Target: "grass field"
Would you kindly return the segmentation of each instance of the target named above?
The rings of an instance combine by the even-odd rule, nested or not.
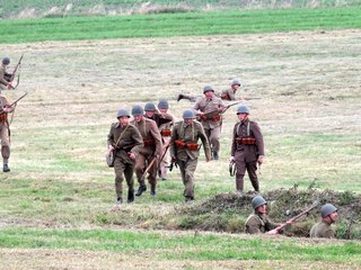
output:
[[[189,207],[183,204],[181,179],[177,171],[170,172],[168,181],[160,181],[157,198],[153,198],[147,193],[130,205],[124,205],[119,212],[110,212],[114,199],[113,171],[106,167],[104,160],[106,137],[117,110],[122,104],[128,107],[165,97],[170,100],[171,110],[177,117],[193,104],[186,101],[176,102],[177,93],[201,93],[204,85],[210,83],[218,90],[225,88],[232,78],[240,78],[243,84],[241,95],[262,99],[246,101],[251,109],[251,117],[259,122],[265,137],[267,161],[262,167],[261,192],[296,186],[303,191],[312,185],[321,190],[329,189],[352,192],[357,195],[361,194],[360,115],[361,64],[357,60],[361,47],[359,29],[344,30],[308,31],[230,35],[71,41],[26,42],[18,44],[4,43],[1,49],[15,61],[24,52],[20,86],[15,92],[5,92],[13,100],[27,90],[30,94],[19,103],[12,125],[12,140],[11,173],[0,175],[0,269],[110,269],[114,268],[141,269],[354,269],[360,268],[360,241],[338,240],[330,241],[280,237],[252,237],[241,234],[236,234],[196,231],[184,232],[177,230],[184,221],[174,214]],[[225,114],[220,161],[207,163],[201,158],[196,174],[196,199],[195,208],[215,195],[234,191],[234,180],[227,174],[231,131],[236,120],[235,111],[231,109]],[[227,215],[219,217],[214,213],[209,213],[208,220],[227,219]],[[233,224],[241,224],[247,216],[240,216]],[[245,189],[251,189],[248,180]]]

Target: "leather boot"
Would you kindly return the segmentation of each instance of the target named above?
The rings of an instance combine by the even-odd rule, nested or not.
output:
[[[3,167],[3,172],[10,172],[10,168],[9,168],[8,164],[4,164]]]
[[[129,190],[128,192],[128,196],[127,203],[132,203],[134,200],[134,191],[133,190]]]
[[[139,186],[137,193],[134,195],[139,196],[141,196],[144,191],[145,193],[146,189],[147,189],[145,185],[143,186]]]

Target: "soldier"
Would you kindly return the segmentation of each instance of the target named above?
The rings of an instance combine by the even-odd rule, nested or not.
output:
[[[321,238],[334,238],[335,236],[335,231],[331,228],[331,224],[335,223],[337,221],[338,217],[337,208],[333,205],[329,203],[327,203],[321,207],[321,221],[316,224],[311,228],[310,233],[310,237],[312,238],[316,237]]]
[[[194,201],[194,175],[197,165],[199,154],[200,145],[198,144],[198,140],[201,139],[207,162],[210,161],[211,157],[210,147],[202,125],[197,121],[194,120],[195,116],[193,110],[185,110],[183,114],[183,121],[177,122],[173,128],[170,144],[170,154],[173,162],[175,162],[179,166],[183,183],[185,187],[184,192],[185,202]]]
[[[108,136],[108,151],[114,151],[115,188],[117,197],[116,204],[119,206],[122,202],[122,183],[124,179],[124,174],[128,187],[128,195],[127,202],[130,203],[134,201],[134,184],[133,179],[134,167],[136,156],[143,143],[142,138],[137,128],[133,125],[129,123],[130,113],[125,109],[119,109],[116,116],[118,120],[118,122],[112,124]]]
[[[11,89],[12,87],[10,79],[11,78],[11,74],[7,73],[7,68],[10,63],[10,58],[8,57],[4,57],[2,60],[2,62],[0,68],[0,90]]]
[[[267,202],[262,196],[258,195],[252,199],[251,203],[253,208],[255,212],[248,217],[245,224],[245,232],[250,234],[265,233],[270,231],[276,228],[279,224],[276,224],[272,222],[269,218],[267,214]],[[277,234],[279,232],[275,230],[273,234]]]
[[[162,141],[163,145],[162,154],[164,156],[160,163],[159,170],[159,176],[162,180],[166,180],[167,176],[168,168],[170,164],[170,158],[169,151],[168,151],[171,135],[171,129],[174,123],[175,119],[173,115],[169,113],[168,108],[169,110],[169,104],[167,100],[161,99],[158,104],[158,108],[161,115],[168,115],[173,119],[170,122],[161,124],[159,127],[160,133],[162,137]]]
[[[135,172],[139,183],[139,187],[136,196],[141,196],[143,192],[147,189],[143,178],[142,177],[147,168],[153,161],[153,165],[149,168],[148,173],[148,179],[151,189],[150,194],[155,197],[156,193],[156,185],[157,175],[158,161],[161,155],[162,147],[161,136],[157,126],[156,122],[148,118],[144,117],[144,112],[143,108],[139,105],[135,105],[132,109],[132,114],[134,118],[131,122],[133,124],[137,127],[143,139],[143,147],[139,150],[139,154],[136,159],[135,168]]]
[[[198,115],[200,119],[211,147],[213,160],[219,160],[220,138],[222,121],[222,117],[220,113],[226,108],[222,100],[214,95],[214,91],[212,87],[207,85],[203,90],[204,97],[198,101],[196,103],[193,108],[197,111],[199,111],[197,115]]]
[[[10,155],[10,128],[8,118],[8,114],[15,110],[15,105],[13,106],[9,106],[11,105],[9,101],[4,95],[0,94],[0,133],[1,149],[1,153],[3,160],[3,172],[10,172],[10,167],[9,169],[8,163]]]
[[[257,171],[257,162],[260,166],[264,160],[264,143],[262,134],[257,123],[249,120],[249,108],[244,105],[240,105],[237,110],[237,116],[240,121],[235,124],[233,131],[230,162],[235,162],[236,168],[236,189],[239,194],[242,195],[244,187],[244,176],[246,171],[247,171],[253,187],[256,192],[259,192],[259,183],[256,171]]]

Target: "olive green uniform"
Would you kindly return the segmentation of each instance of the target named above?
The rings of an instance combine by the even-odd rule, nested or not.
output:
[[[249,216],[246,221],[245,226],[245,232],[251,234],[264,233],[269,231],[277,227],[279,225],[274,223],[270,220],[268,216],[254,213]]]
[[[218,155],[220,148],[220,139],[222,120],[219,110],[224,110],[225,106],[222,100],[218,97],[214,96],[213,98],[209,99],[207,97],[203,97],[198,101],[196,103],[193,108],[197,111],[198,109],[205,114],[201,119],[202,124],[206,135],[209,141],[212,151],[213,155]]]
[[[148,119],[144,117],[140,122],[133,120],[131,122],[139,131],[143,139],[143,146],[139,149],[139,153],[137,156],[135,166],[135,172],[139,183],[142,188],[146,187],[142,176],[147,166],[152,160],[154,158],[159,159],[161,155],[162,147],[161,136],[159,130],[155,121]],[[148,180],[151,186],[152,191],[155,191],[156,185],[158,162],[158,160],[156,160],[153,165],[148,172]]]
[[[259,156],[264,154],[264,143],[262,134],[260,129],[257,123],[248,119],[244,121],[236,123],[233,130],[233,134],[231,150],[231,156],[234,156],[236,167],[236,187],[237,191],[243,191],[244,187],[244,176],[246,171],[247,171],[253,187],[254,187],[255,191],[259,192],[259,184],[258,177],[256,173],[257,169],[257,161]]]
[[[201,139],[203,147],[207,160],[211,160],[211,155],[209,143],[206,136],[202,125],[198,121],[194,121],[190,124],[187,125],[184,121],[179,121],[181,122],[177,122],[173,128],[172,133],[170,144],[170,155],[175,158],[178,165],[180,169],[182,180],[185,187],[184,191],[184,195],[186,199],[194,200],[194,173],[196,169],[199,155],[199,147],[195,150],[188,149],[190,144],[197,144],[198,140]],[[182,148],[176,145],[176,141],[180,140],[186,144]]]
[[[310,233],[310,237],[313,238],[317,237],[318,238],[333,238],[335,237],[335,233],[330,224],[327,223],[323,221],[317,223],[311,228]]]
[[[121,201],[122,195],[122,183],[124,179],[124,174],[128,187],[128,201],[133,198],[134,188],[133,176],[134,170],[134,161],[129,157],[128,153],[133,153],[137,156],[138,153],[143,144],[142,138],[138,130],[134,125],[128,124],[127,126],[123,126],[118,122],[112,124],[108,136],[108,145],[112,145],[115,149],[114,172],[115,170],[115,187],[117,199]]]
[[[3,160],[3,164],[8,164],[8,162],[10,155],[10,132],[8,118],[8,113],[5,112],[1,109],[5,106],[10,104],[9,100],[4,96],[0,94],[0,133],[1,149],[1,153]]]

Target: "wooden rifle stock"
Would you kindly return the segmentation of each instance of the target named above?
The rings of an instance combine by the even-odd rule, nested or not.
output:
[[[22,53],[21,57],[20,57],[18,62],[14,69],[14,70],[10,78],[10,81],[13,81],[15,77],[16,73],[18,69],[21,64],[21,62],[23,58],[24,55]]]

